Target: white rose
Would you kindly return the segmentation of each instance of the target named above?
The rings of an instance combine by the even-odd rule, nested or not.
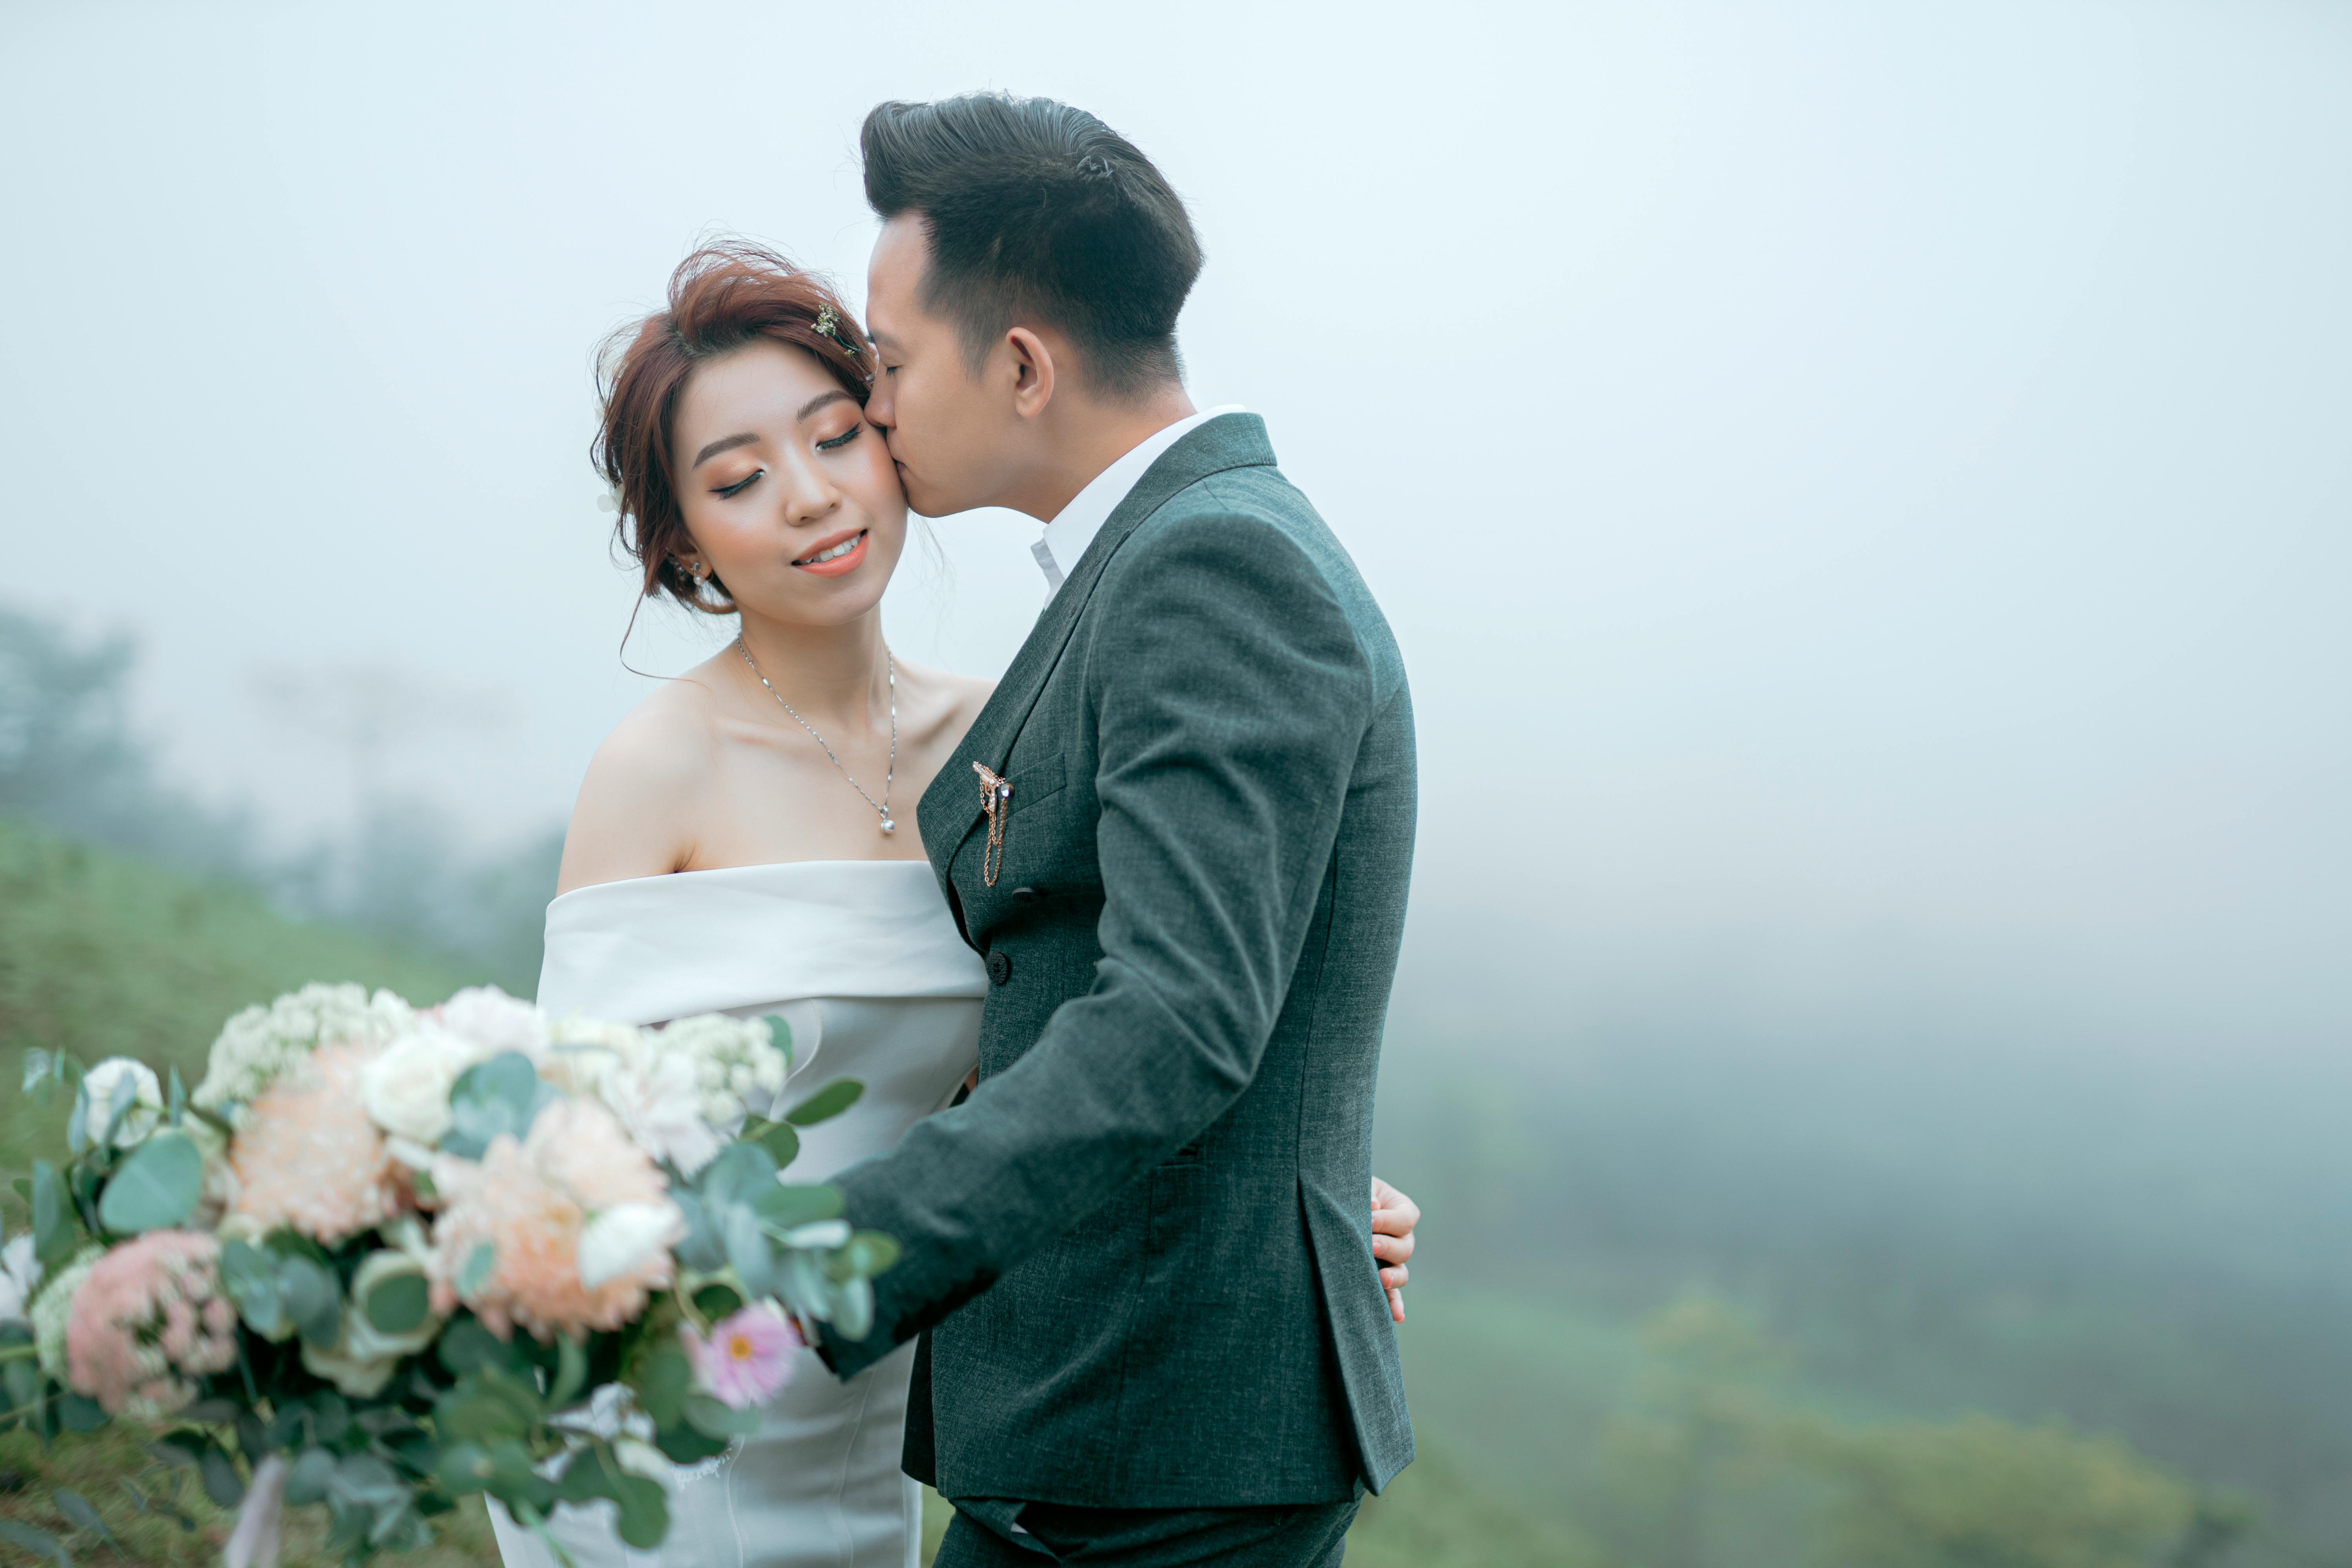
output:
[[[43,1270],[34,1253],[34,1238],[28,1232],[9,1240],[0,1250],[0,1321],[16,1321],[26,1318],[28,1304],[37,1292]]]
[[[537,1062],[549,1041],[543,1014],[534,1005],[509,996],[495,986],[461,989],[437,1010],[442,1027],[477,1045],[484,1058],[506,1052],[520,1052]]]
[[[450,1126],[449,1095],[457,1077],[488,1055],[476,1042],[444,1029],[424,1027],[401,1036],[361,1070],[361,1099],[371,1119],[389,1134],[428,1148],[436,1142]]]
[[[583,1227],[577,1247],[578,1269],[583,1287],[592,1290],[664,1255],[683,1230],[683,1216],[674,1204],[622,1203],[602,1210]]]
[[[117,1057],[105,1059],[89,1070],[81,1088],[86,1100],[85,1134],[93,1145],[104,1143],[116,1097],[126,1082],[130,1084],[128,1110],[113,1137],[114,1147],[127,1149],[146,1139],[159,1125],[163,1107],[161,1087],[155,1072],[143,1064],[129,1058]]]

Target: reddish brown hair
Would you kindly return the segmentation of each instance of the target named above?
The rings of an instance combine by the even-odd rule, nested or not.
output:
[[[790,345],[809,354],[863,405],[869,395],[872,351],[856,320],[824,280],[775,252],[745,242],[700,247],[679,263],[669,282],[667,309],[615,333],[605,344],[598,377],[603,416],[591,458],[619,498],[616,539],[643,569],[646,597],[666,590],[681,604],[709,614],[732,611],[715,576],[716,599],[677,563],[676,552],[691,547],[676,492],[672,439],[677,403],[696,367],[762,339]],[[825,316],[834,337],[817,328]]]

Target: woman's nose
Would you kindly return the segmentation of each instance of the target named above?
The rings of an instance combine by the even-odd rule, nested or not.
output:
[[[827,516],[840,506],[841,493],[814,465],[802,465],[792,484],[786,488],[785,520],[789,525],[800,526]]]

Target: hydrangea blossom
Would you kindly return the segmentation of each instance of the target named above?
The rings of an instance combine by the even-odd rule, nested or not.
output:
[[[321,1045],[341,1042],[382,1045],[411,1026],[415,1015],[407,1004],[389,991],[380,989],[371,996],[362,985],[312,984],[264,1005],[249,1006],[230,1019],[211,1048],[205,1077],[191,1097],[197,1106],[236,1118],[236,1109],[259,1097],[288,1070],[302,1062]]]
[[[774,1045],[766,1021],[713,1014],[684,1018],[659,1031],[654,1041],[658,1051],[686,1055],[694,1064],[703,1118],[713,1123],[732,1128],[752,1108],[766,1109],[783,1088],[789,1064],[784,1053]]]
[[[169,1415],[194,1395],[196,1377],[227,1370],[237,1362],[236,1310],[221,1288],[217,1266],[218,1240],[201,1232],[154,1231],[113,1248],[96,1262],[74,1291],[64,1341],[68,1384],[110,1412],[149,1420]]]
[[[60,1383],[67,1380],[66,1333],[73,1313],[73,1299],[78,1288],[104,1256],[104,1248],[94,1245],[86,1248],[54,1273],[33,1300],[28,1313],[35,1333],[38,1363],[44,1372]]]

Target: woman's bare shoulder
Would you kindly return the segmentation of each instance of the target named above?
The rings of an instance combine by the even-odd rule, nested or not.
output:
[[[581,787],[566,838],[559,890],[675,870],[691,852],[700,797],[709,783],[719,745],[718,707],[710,685],[698,669],[665,683],[621,719],[593,755]]]

